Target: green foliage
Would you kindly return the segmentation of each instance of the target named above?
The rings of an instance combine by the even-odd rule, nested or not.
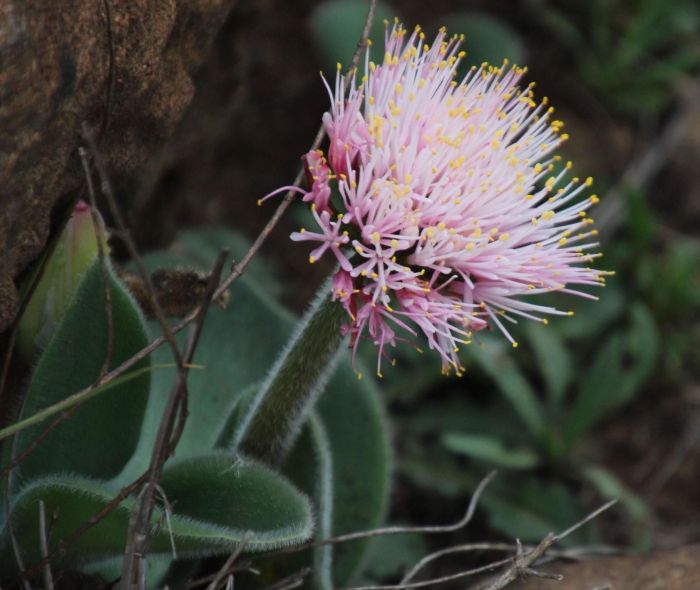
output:
[[[375,584],[387,579],[403,575],[407,570],[418,562],[428,551],[424,538],[418,535],[386,535],[370,539],[367,562],[361,583]]]
[[[585,512],[572,491],[562,482],[542,480],[535,478],[528,478],[522,481],[499,482],[498,490],[486,502],[491,526],[509,536],[528,542],[538,542],[550,532],[561,532],[585,516]],[[563,544],[569,546],[578,546],[591,544],[597,541],[597,535],[591,526],[580,529],[570,537],[564,539]]]
[[[384,518],[389,485],[390,457],[384,414],[376,391],[369,381],[357,381],[348,362],[342,362],[328,386],[328,390],[319,401],[314,419],[310,421],[310,429],[298,442],[285,462],[285,470],[300,487],[315,498],[318,509],[317,539],[378,527]],[[315,576],[319,581],[319,588],[332,588],[347,585],[367,554],[368,540],[361,540],[332,547],[320,547],[314,551]]]
[[[517,33],[503,20],[485,13],[463,11],[453,13],[441,18],[441,23],[445,25],[449,34],[464,34],[465,38],[463,46],[467,53],[464,63],[465,66],[478,66],[485,62],[494,65],[499,65],[506,59],[515,64],[524,65],[526,57],[525,46]],[[464,74],[466,68],[462,68]]]
[[[502,440],[494,436],[480,435],[473,435],[451,432],[447,432],[443,437],[443,443],[446,448],[456,453],[465,455],[501,468],[510,469],[532,469],[538,465],[539,459],[536,453],[527,448],[507,447]]]
[[[315,511],[319,538],[376,525],[382,520],[388,485],[388,450],[383,415],[372,384],[355,380],[346,358],[311,426],[312,442],[300,442],[294,451],[298,473],[291,473],[313,499],[314,508],[306,494],[273,470],[234,452],[235,443],[245,440],[245,409],[256,396],[265,403],[263,382],[282,383],[293,395],[289,405],[273,407],[283,418],[272,416],[280,434],[290,445],[333,369],[340,340],[338,323],[323,314],[339,315],[319,298],[322,313],[311,316],[284,347],[294,329],[294,318],[271,299],[269,293],[279,291],[263,267],[254,264],[250,273],[235,283],[227,309],[211,306],[189,376],[190,414],[174,461],[166,464],[161,483],[163,494],[153,518],[157,529],[150,551],[158,565],[150,570],[154,585],[173,557],[172,544],[180,559],[228,552],[246,536],[247,551],[266,550],[303,541],[313,535]],[[59,513],[50,541],[56,545],[104,507],[121,487],[140,475],[147,466],[164,405],[176,378],[171,351],[164,345],[153,356],[154,366],[171,366],[153,373],[149,394],[148,361],[136,368],[144,373],[125,379],[86,402],[73,417],[54,431],[51,446],[40,445],[24,464],[10,500],[12,522],[24,556],[30,563],[38,558],[38,500],[45,500],[48,514]],[[106,354],[107,333],[102,274],[96,264],[85,276],[70,308],[34,371],[22,415],[28,417],[91,384],[99,374]],[[106,574],[117,572],[127,534],[128,518],[134,499],[130,498],[71,546],[67,561]],[[228,247],[238,257],[246,244],[236,236],[222,231],[185,233],[171,251],[148,256],[145,261],[151,271],[164,265],[207,269],[221,247]],[[146,328],[131,298],[110,270],[114,325],[111,365],[122,361],[147,344]],[[348,580],[359,563],[365,546],[359,543],[335,555],[330,546],[314,551],[318,588],[333,588],[333,578]],[[303,367],[302,378],[295,386],[289,374],[283,381],[273,366],[281,348],[286,351],[281,359],[297,356],[299,342],[308,346],[315,321],[334,337],[306,358],[317,362]],[[37,424],[19,431],[17,452],[26,448],[45,425]],[[9,563],[11,553],[5,527],[2,558]],[[368,508],[360,513],[349,511],[348,502],[357,502]],[[178,568],[170,567],[167,579],[176,581]],[[154,321],[147,327],[153,337],[160,332]],[[287,411],[294,401],[301,409],[294,414]],[[337,415],[345,417],[341,427],[336,423]],[[353,448],[355,438],[364,440]]]
[[[187,554],[188,542],[195,547],[200,544],[205,547],[213,540],[230,548],[241,541],[248,532],[246,547],[251,550],[263,550],[293,544],[309,537],[313,530],[310,501],[284,479],[270,469],[248,459],[240,460],[228,453],[220,452],[176,461],[168,465],[164,471],[161,483],[167,499],[175,508],[174,517],[189,525],[192,532],[180,553]]]
[[[498,335],[478,334],[478,344],[466,348],[467,380],[444,383],[441,401],[432,403],[421,402],[421,413],[404,415],[402,423],[408,458],[401,463],[402,471],[416,483],[455,497],[473,489],[484,474],[493,467],[506,471],[481,500],[492,526],[512,537],[535,540],[544,532],[563,529],[585,513],[574,491],[582,487],[595,490],[601,499],[618,498],[629,523],[630,542],[640,547],[648,537],[649,513],[640,498],[589,456],[588,442],[595,428],[637,397],[656,370],[662,349],[658,311],[649,307],[654,298],[651,292],[630,291],[630,286],[615,277],[601,294],[601,302],[580,301],[574,304],[575,316],[554,321],[547,326],[524,321],[519,348],[514,350]],[[416,390],[412,390],[410,380],[401,381],[410,404],[430,387],[416,380]],[[594,538],[594,527],[569,542],[588,542]],[[654,234],[653,224],[642,231]],[[639,214],[646,225],[649,219]],[[613,256],[616,266],[620,256]],[[561,308],[561,302],[551,302]]]
[[[483,347],[476,347],[471,349],[471,359],[498,384],[500,393],[506,397],[530,433],[536,436],[540,433],[543,427],[545,418],[544,411],[534,389],[530,385],[527,379],[518,369],[512,356],[506,352],[506,344],[500,339],[487,339]]]
[[[258,280],[268,270],[256,260],[248,273],[237,281],[232,288],[230,304],[224,310],[213,304],[208,314],[192,364],[198,368],[190,371],[188,381],[190,396],[197,402],[190,404],[189,415],[178,449],[178,457],[183,458],[200,454],[205,450],[228,445],[229,429],[238,404],[257,387],[293,330],[294,317],[270,298],[268,286]],[[228,247],[234,257],[242,255],[245,246],[238,235],[216,231],[183,233],[170,252],[147,255],[144,261],[150,270],[163,267],[187,267],[203,270],[211,266],[220,247]],[[124,484],[138,476],[147,466],[167,397],[175,381],[175,370],[155,372],[152,377],[152,386],[138,449],[128,466],[120,476],[120,482]],[[174,364],[174,359],[168,346],[162,346],[152,356],[154,364]],[[156,322],[150,322],[149,329],[152,338],[161,332]],[[185,343],[186,334],[181,333],[178,338],[180,345]],[[255,334],[255,346],[250,346],[250,334]]]
[[[169,503],[177,506],[174,513],[166,515],[162,506],[152,515],[156,531],[149,550],[155,555],[171,556],[173,544],[179,556],[219,553],[233,549],[246,536],[249,550],[264,550],[292,544],[308,537],[313,527],[311,508],[306,497],[280,476],[255,463],[233,464],[233,457],[224,455],[210,455],[196,460],[190,459],[173,464],[165,470],[162,483]],[[53,539],[66,539],[110,502],[117,491],[114,487],[78,477],[37,478],[18,494],[12,505],[12,524],[25,558],[30,563],[39,560],[39,501],[44,500],[47,515],[58,515],[51,529]],[[86,562],[120,554],[124,551],[129,517],[133,502],[130,498],[70,545],[69,561]],[[11,559],[6,545],[4,556],[5,563]]]
[[[109,368],[115,367],[145,346],[147,342],[143,321],[130,296],[109,269],[113,333],[110,347],[103,275],[98,262],[94,262],[87,272],[69,308],[34,370],[21,415],[27,417],[96,382],[110,350]],[[112,389],[108,393],[97,397],[76,410],[72,419],[61,424],[23,461],[19,472],[22,479],[27,480],[50,473],[76,473],[86,477],[105,479],[117,475],[129,459],[137,444],[149,388],[149,374],[145,373]],[[16,454],[21,454],[49,424],[43,423],[19,432],[16,441]],[[135,370],[148,367],[147,359],[135,366]]]
[[[596,355],[588,371],[582,378],[572,410],[564,427],[566,441],[570,444],[579,438],[601,419],[630,400],[642,384],[654,369],[658,353],[658,339],[657,328],[649,311],[643,304],[637,303],[630,309],[630,322],[628,331],[612,335]]]
[[[632,113],[651,113],[665,106],[672,97],[673,82],[700,64],[700,47],[696,41],[700,28],[700,7],[695,0],[596,0],[592,2],[578,0],[574,2],[560,2],[543,4],[538,16],[543,24],[570,52],[584,81],[600,93],[601,98],[620,110]]]
[[[337,535],[374,528],[380,525],[384,518],[389,488],[389,475],[391,468],[389,445],[386,422],[377,389],[370,380],[357,381],[348,362],[339,365],[337,373],[328,385],[328,392],[319,400],[318,411],[325,426],[332,457],[334,492],[333,525],[332,529],[333,535]],[[334,588],[346,585],[360,565],[367,550],[367,541],[354,541],[334,548]]]
[[[335,69],[337,63],[348,65],[355,51],[367,17],[368,3],[363,0],[325,0],[316,7],[311,16],[310,24],[314,39],[328,68]],[[397,14],[390,4],[379,1],[377,5],[374,22],[369,37],[374,43],[372,50],[372,54],[381,58],[384,53],[383,47],[384,35],[384,20],[392,21]]]

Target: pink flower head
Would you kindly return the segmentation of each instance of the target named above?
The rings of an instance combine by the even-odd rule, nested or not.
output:
[[[598,199],[581,194],[593,181],[569,178],[570,162],[554,175],[555,149],[568,138],[561,121],[554,120],[546,98],[536,103],[530,85],[523,89],[517,86],[526,69],[507,65],[473,67],[461,82],[455,79],[458,62],[464,57],[458,37],[448,38],[443,28],[429,47],[419,26],[410,34],[397,22],[386,33],[386,53],[380,64],[365,58],[365,74],[359,81],[354,71],[347,85],[339,69],[333,90],[326,82],[332,106],[322,119],[329,138],[328,159],[315,150],[305,156],[312,182],[303,200],[310,201],[319,231],[293,233],[292,239],[318,242],[311,263],[330,250],[341,266],[333,282],[333,297],[342,302],[348,314],[347,331],[354,350],[363,336],[375,341],[379,349],[378,374],[386,345],[396,346],[396,329],[409,334],[423,333],[429,347],[440,354],[444,370],[462,372],[458,354],[461,345],[470,343],[474,332],[493,325],[517,346],[504,324],[520,316],[546,323],[545,315],[572,314],[529,301],[531,295],[558,290],[593,298],[571,286],[603,284],[605,273],[585,266],[596,257],[587,238],[595,234],[585,210]],[[339,196],[331,202],[331,189]]]

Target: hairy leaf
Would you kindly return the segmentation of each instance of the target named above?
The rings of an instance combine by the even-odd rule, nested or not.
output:
[[[174,512],[166,519],[162,506],[155,511],[153,518],[156,532],[152,537],[149,553],[155,556],[172,556],[171,535],[179,557],[221,554],[231,550],[246,537],[248,550],[266,550],[301,542],[309,537],[314,529],[309,500],[285,479],[262,466],[248,461],[234,464],[230,455],[218,454],[178,462],[166,469],[161,485]],[[115,495],[116,490],[94,481],[64,476],[36,479],[20,492],[11,506],[12,524],[26,562],[31,563],[39,559],[39,500],[45,501],[47,517],[57,516],[51,526],[51,541],[54,548],[107,505]],[[68,547],[70,561],[87,562],[121,555],[125,544],[132,498],[124,502]],[[7,564],[12,558],[6,529],[3,533],[3,563]]]
[[[23,481],[51,473],[68,472],[96,478],[108,478],[117,474],[129,459],[137,444],[148,394],[150,374],[146,371],[132,379],[123,381],[104,393],[84,403],[71,418],[60,424],[21,464],[20,471]],[[64,318],[41,357],[33,374],[22,412],[24,419],[92,384],[98,379],[110,347],[103,277],[99,265],[96,261],[87,272]],[[145,346],[148,342],[142,317],[131,298],[112,272],[108,269],[113,329],[109,367],[115,367]],[[17,455],[26,449],[48,425],[42,422],[17,434]],[[148,368],[150,362],[146,359],[134,366],[134,371]]]

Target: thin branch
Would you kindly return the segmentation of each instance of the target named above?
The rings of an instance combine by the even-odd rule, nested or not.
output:
[[[497,472],[493,471],[482,479],[472,495],[466,512],[460,520],[452,524],[446,525],[412,526],[392,526],[351,533],[326,539],[319,540],[256,555],[255,557],[265,557],[272,554],[289,553],[294,553],[321,546],[338,544],[356,540],[388,535],[405,534],[437,534],[454,532],[465,527],[472,519],[480,497],[488,484],[495,478]]]
[[[207,588],[207,590],[218,590],[221,583],[227,575],[230,575],[230,570],[242,552],[246,545],[250,536],[250,532],[246,532],[240,542],[222,566],[212,581]]]
[[[509,543],[471,543],[448,547],[434,552],[423,557],[404,575],[399,585],[403,586],[408,583],[428,564],[444,556],[459,553],[482,551],[510,551],[518,549],[516,545]]]
[[[228,568],[224,573],[224,575],[230,575],[238,572],[245,571],[257,574],[261,573],[256,569],[251,567],[251,560],[246,559]],[[185,586],[185,590],[191,590],[209,583],[220,573],[218,572],[191,581]]]
[[[410,582],[421,570],[434,561],[444,556],[458,553],[481,552],[512,552],[517,552],[518,548],[523,546],[516,543],[501,543],[477,542],[457,545],[441,549],[425,556],[419,561],[405,574],[400,583],[401,585]],[[595,545],[562,550],[548,550],[547,559],[558,559],[579,560],[591,555],[605,555],[618,554],[619,550],[611,547],[600,545]],[[534,545],[524,547],[529,550],[535,549]]]
[[[343,590],[408,590],[442,584],[489,571],[505,565],[511,564],[509,568],[494,582],[485,587],[479,587],[479,590],[499,590],[521,575],[525,574],[554,579],[561,579],[559,575],[546,572],[538,572],[529,567],[546,552],[553,544],[569,535],[612,506],[617,501],[615,500],[605,504],[568,529],[558,534],[549,533],[536,547],[525,553],[521,544],[517,543],[517,554],[513,557],[509,557],[475,568],[419,582],[406,582],[413,576],[408,573],[398,585],[371,585],[350,587]],[[482,544],[489,549],[495,548],[490,544]],[[419,564],[410,571],[419,571]],[[503,549],[504,545],[497,548]]]
[[[163,466],[168,457],[173,453],[183,431],[187,415],[187,369],[194,355],[208,310],[221,275],[227,252],[221,251],[218,256],[209,278],[204,301],[197,310],[194,327],[190,335],[185,353],[183,369],[179,371],[166,405],[153,449],[149,471],[149,478],[143,495],[140,499],[136,520],[131,527],[125,552],[125,559],[122,577],[122,587],[126,590],[131,588],[134,569],[143,570],[149,535],[149,527],[154,501],[154,492],[161,477]],[[179,413],[179,421],[174,422]]]
[[[47,563],[57,557],[63,556],[71,545],[84,534],[100,522],[122,503],[126,498],[132,494],[148,480],[148,470],[146,470],[136,479],[129,484],[123,487],[111,501],[106,504],[95,514],[74,530],[69,536],[64,539],[59,540],[57,548],[39,561],[35,563],[26,570],[23,570],[20,575],[32,576]]]
[[[546,551],[554,544],[568,536],[617,503],[617,500],[613,500],[603,505],[564,531],[558,534],[549,533],[533,550],[525,553],[520,546],[514,560],[513,564],[494,581],[486,586],[478,588],[481,590],[500,590],[520,577],[529,575],[554,579],[564,579],[559,575],[536,571],[530,567],[543,556]]]
[[[144,373],[161,368],[171,368],[175,365],[162,364],[139,369],[113,380],[107,380],[103,383],[93,384],[39,411],[0,430],[0,440],[4,439],[39,423],[60,412],[65,412],[30,444],[20,457],[10,462],[0,473],[4,475],[10,472],[44,439],[46,435],[63,421],[69,418],[78,406],[95,396],[116,386],[135,378]]]
[[[132,238],[118,204],[108,176],[106,166],[101,153],[97,147],[94,134],[87,124],[83,122],[82,131],[82,136],[89,148],[99,177],[101,190],[107,201],[110,211],[113,216],[121,237],[126,246],[132,261],[136,266],[149,296],[152,300],[154,312],[165,339],[170,345],[174,358],[179,370],[184,370],[182,356],[169,324],[160,304],[148,272]]]
[[[13,553],[20,572],[19,577],[22,584],[25,590],[32,590],[32,587],[28,579],[30,576],[25,574],[24,567],[24,563],[21,555],[21,551],[14,530],[13,524],[10,518],[7,519],[7,527],[9,532]],[[9,493],[5,495],[9,496]]]
[[[105,302],[105,306],[107,325],[107,347],[102,367],[100,371],[98,379],[103,377],[107,372],[111,364],[113,352],[113,339],[114,335],[113,318],[113,310],[110,283],[110,278],[107,264],[102,232],[102,225],[99,219],[92,176],[89,166],[85,149],[82,147],[78,148],[87,184],[88,193],[90,201],[90,212],[97,243],[99,265],[102,277]]]
[[[262,590],[291,590],[300,586],[311,571],[311,568],[305,567],[293,574],[284,578],[265,588]]]
[[[46,522],[45,509],[45,504],[43,500],[39,500],[39,535],[41,555],[42,559],[46,560],[44,567],[44,580],[45,590],[54,590],[53,578],[50,563],[47,559],[48,555],[48,543]]]
[[[415,588],[422,588],[449,582],[487,572],[512,562],[514,558],[508,557],[483,566],[428,580],[406,584],[392,585],[375,585],[348,587],[341,590],[409,590]]]
[[[131,588],[135,577],[140,580],[143,569],[137,565],[143,561],[149,534],[148,530],[154,502],[154,490],[160,479],[163,465],[167,458],[170,438],[181,400],[187,396],[187,370],[182,354],[162,308],[148,272],[130,234],[111,186],[105,164],[99,151],[92,131],[85,122],[82,127],[82,135],[92,153],[93,159],[100,179],[102,191],[133,262],[136,266],[151,301],[154,313],[162,332],[172,351],[177,367],[178,377],[163,414],[154,446],[149,469],[150,473],[145,492],[141,498],[134,528],[129,531],[122,576],[122,587],[126,590]]]
[[[207,315],[212,303],[215,299],[215,292],[220,281],[226,259],[228,255],[228,250],[222,249],[219,253],[210,273],[204,294],[202,304],[198,307],[194,322],[193,328],[190,332],[185,351],[184,360],[186,368],[192,366],[194,356],[204,325]],[[172,454],[181,437],[184,428],[188,413],[188,400],[187,396],[183,396],[179,413],[179,417],[169,443],[168,455]]]

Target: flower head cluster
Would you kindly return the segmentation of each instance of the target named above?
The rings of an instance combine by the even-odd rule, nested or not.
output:
[[[387,345],[396,346],[397,333],[422,334],[442,358],[444,370],[462,371],[458,354],[461,345],[470,343],[474,332],[492,325],[517,347],[504,324],[520,316],[547,323],[546,315],[569,313],[529,301],[530,296],[551,291],[561,291],[591,297],[571,286],[603,284],[605,274],[586,266],[595,257],[586,210],[598,197],[581,195],[593,181],[570,178],[570,162],[555,174],[556,148],[568,138],[545,99],[536,103],[531,86],[517,87],[525,69],[510,65],[473,67],[462,81],[456,79],[457,66],[465,54],[459,50],[461,38],[447,36],[443,28],[431,46],[418,26],[411,34],[398,23],[387,29],[383,62],[374,64],[365,54],[365,74],[360,80],[354,71],[347,82],[339,68],[333,89],[327,84],[332,108],[322,117],[329,140],[327,152],[313,151],[305,156],[311,188],[303,193],[319,228],[292,233],[291,239],[316,243],[309,259],[312,263],[329,251],[341,265],[333,280],[333,295],[348,311],[347,331],[354,349],[362,337],[369,337],[379,346],[378,374]]]

